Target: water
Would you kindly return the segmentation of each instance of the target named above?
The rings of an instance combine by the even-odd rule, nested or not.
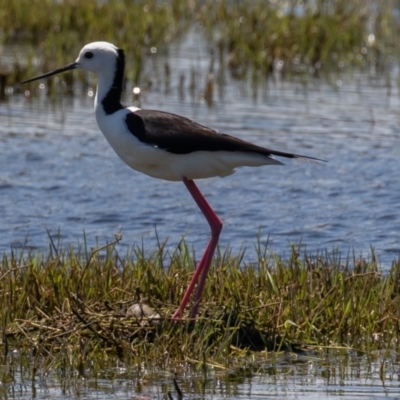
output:
[[[195,371],[188,366],[177,366],[176,380],[185,398],[203,398],[216,400],[274,398],[330,399],[339,397],[347,399],[370,398],[398,398],[400,393],[399,372],[399,359],[393,354],[374,353],[369,356],[357,353],[331,350],[324,355],[313,353],[303,355],[283,354],[274,359],[269,355],[259,355],[254,363],[246,367],[236,368],[221,365],[211,366]],[[69,399],[73,398],[86,399],[164,399],[169,391],[174,399],[178,398],[172,382],[174,375],[161,370],[150,371],[140,367],[126,368],[120,363],[106,370],[85,371],[85,376],[80,376],[76,373],[64,373],[61,368],[44,372],[39,371],[36,378],[32,379],[25,364],[13,371],[14,382],[3,383],[0,387],[0,398],[36,399]]]

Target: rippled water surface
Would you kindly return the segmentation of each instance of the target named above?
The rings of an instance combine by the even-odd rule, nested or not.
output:
[[[189,366],[177,366],[177,370],[186,369],[186,372],[176,374],[176,380],[185,398],[198,399],[253,399],[276,398],[327,399],[340,397],[345,399],[398,398],[400,392],[398,359],[394,355],[377,353],[367,356],[349,352],[337,352],[331,351],[325,355],[311,353],[306,355],[283,354],[275,358],[269,355],[258,355],[256,361],[250,366],[237,369],[219,364],[201,369],[196,372],[191,371]],[[39,370],[36,378],[32,379],[31,374],[24,364],[13,373],[13,382],[3,383],[0,387],[0,398],[36,399],[68,399],[72,398],[87,399],[139,399],[143,400],[166,399],[168,391],[174,399],[178,398],[172,380],[173,376],[163,371],[150,371],[137,367],[129,369],[120,364],[103,371],[84,371],[83,375],[65,373],[60,369],[41,373]]]

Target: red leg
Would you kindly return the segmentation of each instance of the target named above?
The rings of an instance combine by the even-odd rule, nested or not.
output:
[[[173,315],[173,319],[179,319],[183,312],[198,280],[201,275],[195,299],[195,303],[191,312],[191,318],[195,318],[196,316],[201,296],[210,266],[219,238],[220,233],[222,229],[222,223],[197,187],[193,180],[189,180],[185,177],[181,178],[208,222],[211,230],[211,238],[201,259],[199,264],[196,269],[192,279],[186,291],[179,307]]]

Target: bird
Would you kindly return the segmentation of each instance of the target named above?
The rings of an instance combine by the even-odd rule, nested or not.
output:
[[[207,276],[223,225],[219,218],[196,185],[195,180],[213,177],[225,177],[233,174],[238,167],[257,167],[267,165],[280,165],[284,163],[273,157],[280,157],[320,163],[320,159],[287,152],[272,150],[215,130],[182,116],[168,112],[121,105],[121,98],[124,84],[125,58],[124,50],[108,42],[98,41],[84,45],[75,61],[55,70],[21,82],[23,84],[75,69],[79,69],[97,74],[97,88],[94,103],[95,117],[99,128],[114,151],[129,167],[151,177],[171,181],[182,181],[207,221],[211,232],[211,237],[189,283],[179,306],[171,318],[176,321],[182,319],[184,311],[195,289],[196,293],[190,314],[191,321],[196,318]]]

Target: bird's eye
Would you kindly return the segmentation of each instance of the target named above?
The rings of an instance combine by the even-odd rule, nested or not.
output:
[[[93,58],[93,53],[89,51],[85,53],[84,56],[86,59],[90,59]]]

